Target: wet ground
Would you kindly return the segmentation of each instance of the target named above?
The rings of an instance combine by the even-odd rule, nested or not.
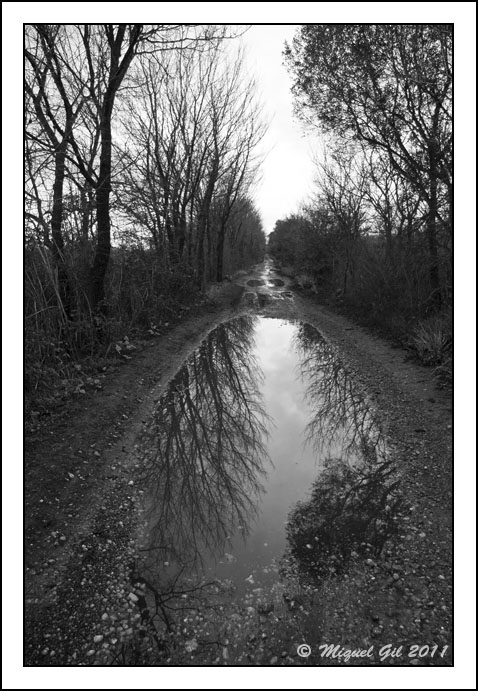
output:
[[[380,551],[388,537],[394,533],[399,483],[387,455],[385,438],[375,421],[374,411],[353,384],[352,378],[318,331],[305,323],[247,314],[218,325],[183,364],[162,395],[145,429],[138,454],[149,488],[143,546],[135,567],[139,596],[143,596],[156,632],[160,632],[165,647],[173,635],[175,648],[192,654],[191,660],[214,661],[217,651],[210,657],[212,641],[223,639],[222,652],[233,664],[277,658],[290,664],[304,635],[297,620],[306,612],[303,602],[308,598],[311,608],[323,580],[344,569],[351,559]],[[172,607],[177,603],[189,614],[179,632],[174,617],[156,606],[165,592]],[[272,300],[279,299],[277,282],[269,279],[247,279],[246,283],[257,282],[262,296],[269,298],[262,285],[272,282]],[[252,653],[249,642],[259,635],[271,640]],[[236,622],[233,641],[225,634],[231,619]],[[272,271],[267,266],[262,275],[269,277]],[[296,631],[292,637],[285,632],[291,627]],[[194,602],[183,595],[194,592]]]
[[[235,276],[234,282],[244,288],[243,301],[246,305],[262,308],[266,305],[276,301],[289,300],[293,300],[293,293],[290,288],[293,283],[292,279],[281,274],[275,266],[273,260],[267,256],[264,262],[256,267],[250,272]]]
[[[57,435],[52,457],[67,459],[69,447],[81,461],[68,460],[68,495],[56,485],[55,496],[37,499],[38,513],[46,516],[49,539],[42,549],[40,536],[32,531],[27,591],[29,602],[27,664],[256,664],[343,664],[342,657],[323,657],[319,648],[325,641],[373,652],[353,664],[450,664],[450,545],[449,441],[447,404],[423,370],[404,363],[399,354],[295,292],[294,285],[267,261],[250,272],[233,277],[234,284],[244,290],[240,304],[233,309],[218,306],[208,315],[197,317],[131,364],[131,371],[111,384],[119,396],[113,436],[105,436],[110,415],[104,401],[97,435],[93,424],[94,400],[75,423]],[[408,652],[381,660],[379,650],[387,643]],[[422,655],[409,656],[411,645],[421,643]],[[47,507],[66,507],[64,520]],[[297,653],[300,645],[311,645],[311,656]],[[48,454],[48,438],[36,448]]]

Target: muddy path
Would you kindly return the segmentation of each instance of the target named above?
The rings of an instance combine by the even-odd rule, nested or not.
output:
[[[353,664],[451,665],[452,415],[450,395],[437,387],[431,371],[407,361],[405,353],[319,305],[310,294],[299,290],[266,259],[266,263],[233,278],[233,285],[210,290],[210,300],[201,310],[138,350],[130,360],[105,378],[103,390],[88,393],[67,406],[64,415],[26,440],[25,487],[25,517],[26,665],[130,664],[135,647],[126,645],[145,616],[141,591],[134,588],[132,570],[138,555],[138,535],[142,529],[142,509],[147,488],[138,481],[137,437],[166,385],[190,353],[216,325],[238,314],[252,314],[305,322],[315,326],[334,349],[371,402],[386,433],[405,499],[400,513],[398,534],[378,558],[352,560],[345,577],[328,579],[320,592],[320,605],[303,608],[278,624],[275,614],[260,611],[252,629],[235,633],[242,642],[236,654],[196,650],[193,644],[181,657],[174,657],[156,640],[154,664],[344,664],[340,658],[322,658],[318,647],[324,643],[372,651],[372,656],[355,660]],[[308,643],[313,651],[309,657],[297,657],[297,644]],[[387,645],[399,653],[379,658],[379,650]]]

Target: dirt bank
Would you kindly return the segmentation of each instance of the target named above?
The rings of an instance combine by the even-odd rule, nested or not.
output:
[[[292,664],[340,664],[340,660],[319,658],[318,645],[326,642],[354,648],[375,646],[374,656],[382,645],[404,646],[403,656],[387,660],[387,664],[451,664],[451,501],[452,414],[450,397],[436,386],[431,371],[407,361],[404,353],[315,303],[314,297],[290,292],[290,281],[284,279],[285,286],[271,280],[272,299],[259,281],[258,269],[237,281],[250,295],[238,308],[233,286],[217,291],[215,300],[164,335],[151,340],[115,371],[106,375],[102,391],[86,393],[68,405],[63,416],[27,438],[25,474],[26,576],[26,664],[81,664],[125,662],[103,639],[101,624],[108,620],[112,606],[132,626],[139,615],[130,596],[129,565],[134,558],[137,512],[144,490],[133,481],[135,437],[165,384],[205,334],[217,324],[242,310],[252,310],[266,315],[303,320],[315,325],[333,346],[374,405],[389,438],[396,463],[400,471],[405,502],[400,524],[401,534],[379,561],[370,559],[353,565],[346,579],[331,580],[324,589],[320,614],[321,630],[306,621],[304,632],[313,651],[309,658],[294,658]],[[437,654],[449,645],[443,657],[407,657],[412,644],[438,646]],[[129,635],[127,622],[118,638]],[[357,663],[380,662],[377,657]]]

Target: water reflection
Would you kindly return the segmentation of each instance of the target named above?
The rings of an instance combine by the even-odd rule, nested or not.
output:
[[[300,372],[304,385],[305,395],[313,412],[306,429],[306,442],[312,443],[317,453],[329,452],[338,446],[341,458],[362,462],[363,457],[384,457],[386,452],[384,436],[371,408],[352,380],[352,376],[342,365],[336,355],[317,330],[309,324],[302,323],[298,326],[295,338],[295,344],[300,356]]]
[[[143,441],[144,469],[150,486],[151,504],[145,557],[135,564],[134,582],[144,587],[142,619],[164,646],[163,631],[182,639],[183,647],[215,645],[228,620],[252,623],[266,612],[282,613],[297,583],[300,589],[312,579],[312,591],[316,592],[316,579],[343,572],[349,560],[379,553],[388,537],[394,532],[400,499],[398,482],[386,453],[384,437],[369,405],[353,384],[352,378],[318,332],[311,325],[247,315],[221,325],[212,331],[176,374],[159,401]],[[281,581],[277,562],[286,553]],[[270,417],[275,423],[273,435],[268,433]],[[271,459],[274,470],[265,474]]]
[[[342,572],[351,559],[380,554],[386,541],[397,531],[397,513],[401,502],[398,479],[390,461],[375,463],[369,461],[361,466],[352,466],[340,459],[330,459],[325,468],[314,483],[310,500],[298,503],[290,515],[287,527],[287,535],[292,557],[301,570],[317,578]]]
[[[145,440],[151,448],[145,467],[152,493],[150,528],[153,546],[161,559],[183,565],[196,563],[208,551],[222,551],[232,526],[240,524],[246,534],[249,521],[254,515],[264,473],[264,464],[269,459],[263,442],[267,439],[267,417],[262,406],[259,388],[262,377],[253,353],[255,317],[243,316],[219,326],[201,343],[171,381],[155,412]]]
[[[305,394],[313,412],[306,428],[306,439],[319,454],[328,453],[318,477],[313,483],[310,500],[298,502],[290,514],[287,525],[288,552],[285,570],[292,564],[315,578],[342,572],[351,558],[380,553],[387,539],[395,532],[397,513],[400,503],[399,482],[396,478],[395,469],[387,458],[385,439],[373,410],[352,381],[352,377],[317,330],[309,324],[300,324],[297,330],[295,344],[300,354],[300,373],[305,385]]]

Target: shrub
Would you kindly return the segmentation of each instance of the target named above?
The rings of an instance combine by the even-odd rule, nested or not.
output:
[[[449,309],[419,322],[415,328],[410,338],[410,344],[417,356],[423,364],[433,366],[442,366],[446,363],[450,364],[451,359],[452,339],[452,321]]]

